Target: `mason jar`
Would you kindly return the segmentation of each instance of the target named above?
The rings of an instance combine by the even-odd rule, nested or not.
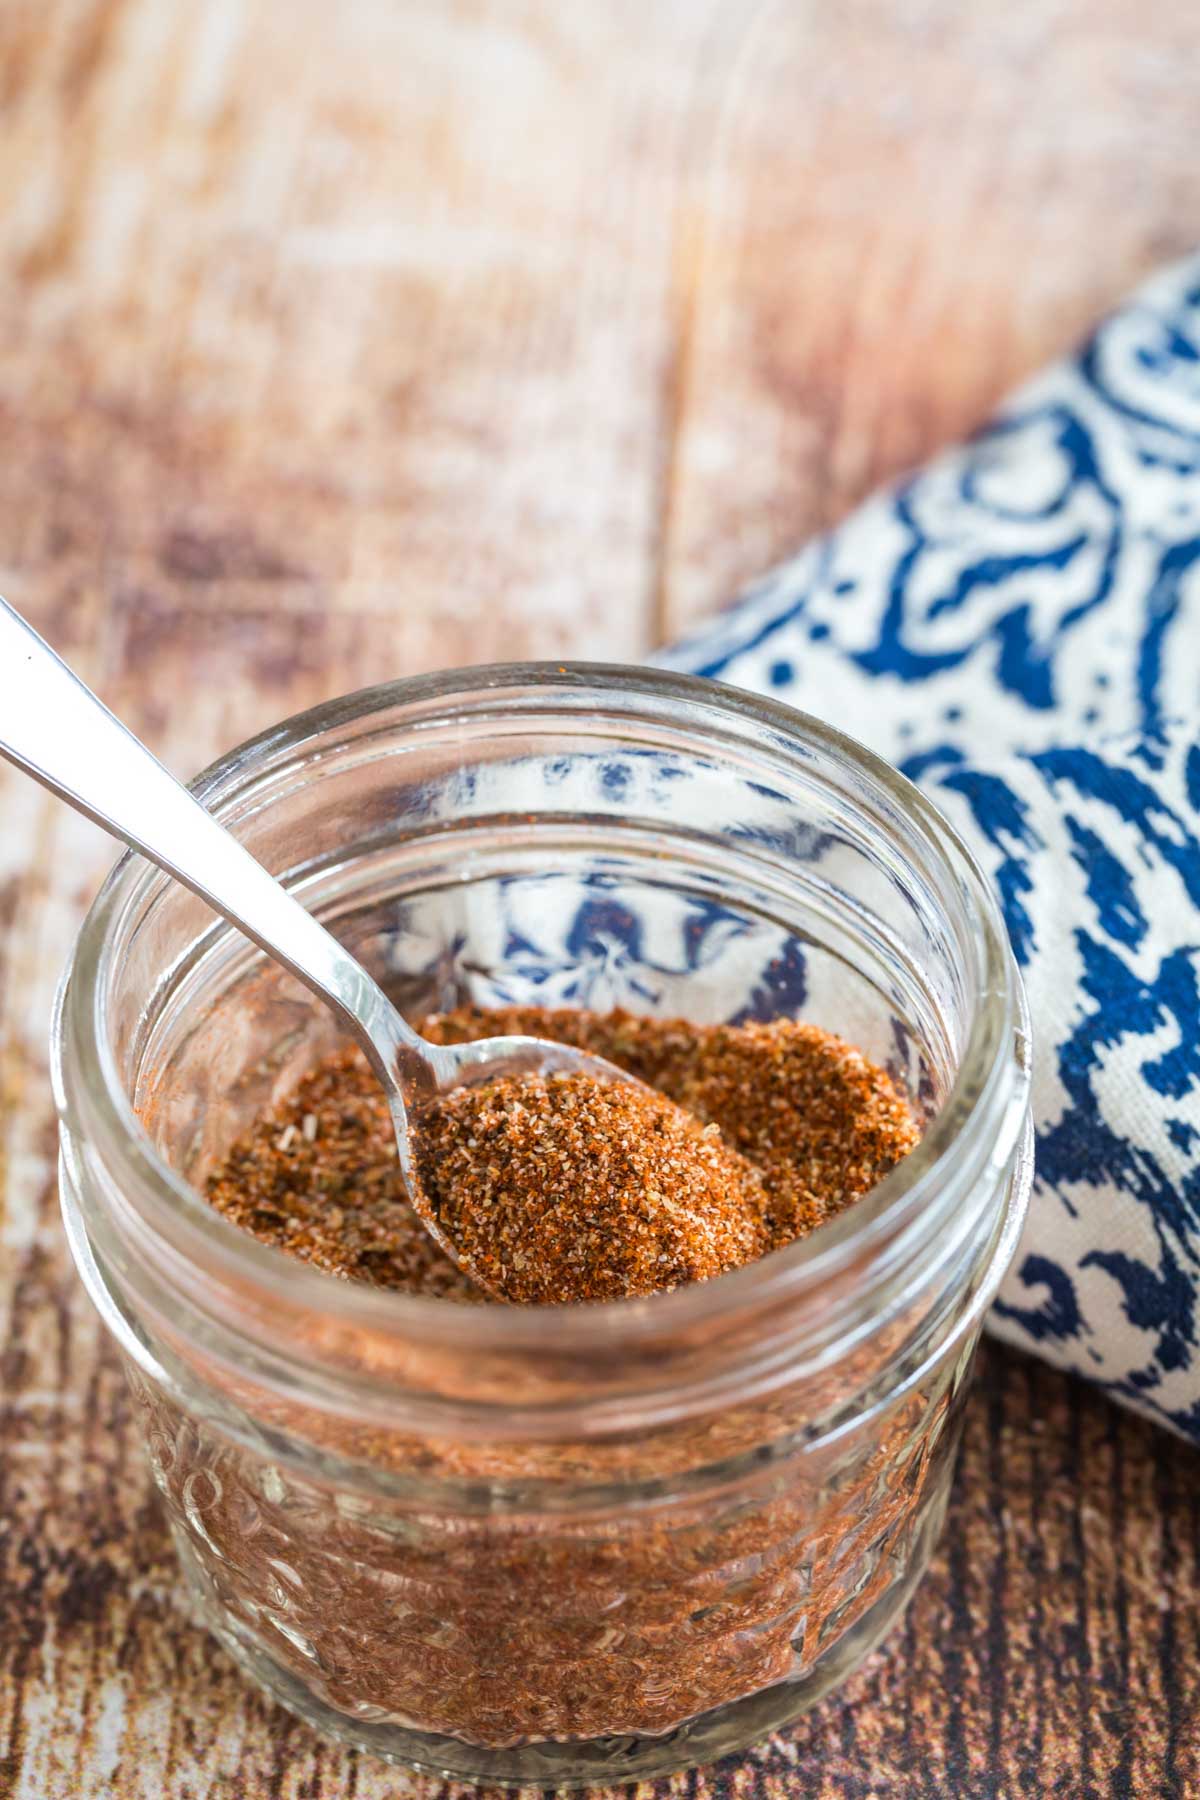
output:
[[[322,1731],[401,1764],[459,1779],[559,1786],[648,1776],[723,1755],[786,1723],[843,1680],[896,1623],[941,1527],[979,1326],[1018,1238],[1029,1185],[1027,1021],[1018,977],[993,897],[958,838],[916,789],[838,731],[773,702],[689,677],[622,667],[526,665],[468,670],[380,686],[296,716],[229,754],[194,783],[203,802],[355,952],[411,1016],[463,1004],[541,1003],[716,1021],[798,1016],[841,1034],[889,1069],[923,1119],[923,1141],[867,1196],[801,1242],[717,1280],[634,1301],[547,1308],[464,1305],[341,1281],[242,1234],[202,1198],[206,1174],[339,1038],[319,1002],[181,887],[132,854],[117,865],[85,922],[61,991],[54,1036],[64,1218],[81,1277],[122,1350],[149,1460],[199,1614],[251,1677]]]

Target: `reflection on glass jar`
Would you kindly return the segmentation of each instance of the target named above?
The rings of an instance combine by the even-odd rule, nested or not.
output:
[[[845,739],[788,710],[683,677],[559,666],[466,672],[370,691],[293,720],[227,758],[200,781],[204,799],[319,912],[414,1014],[463,1002],[575,1004],[697,1019],[802,1016],[850,1038],[895,1074],[928,1121],[923,1142],[871,1195],[807,1240],[715,1282],[636,1302],[568,1309],[467,1308],[340,1283],[247,1238],[207,1208],[196,1189],[232,1141],[336,1040],[318,1003],[176,887],[132,857],[121,863],[85,925],[59,1010],[57,1050],[65,1215],[79,1268],[126,1357],[153,1468],[190,1582],[212,1628],[261,1683],[321,1728],[401,1762],[466,1778],[564,1784],[649,1774],[722,1754],[787,1721],[845,1676],[892,1625],[924,1568],[944,1511],[966,1380],[983,1312],[1014,1248],[1028,1187],[1028,1073],[1022,996],[994,904],[956,838],[911,787]]]

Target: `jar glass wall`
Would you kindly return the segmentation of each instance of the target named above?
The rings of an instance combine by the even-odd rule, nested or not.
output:
[[[275,1695],[323,1729],[409,1765],[471,1779],[562,1784],[645,1775],[723,1754],[790,1719],[846,1675],[892,1625],[924,1567],[944,1512],[966,1381],[984,1310],[1014,1249],[1028,1189],[1028,1055],[1021,989],[994,902],[956,837],[912,787],[848,740],[793,711],[689,678],[638,670],[558,665],[472,670],[369,690],[287,722],[216,764],[196,785],[205,802],[341,936],[413,1015],[467,1001],[614,1007],[699,1021],[801,1016],[851,1039],[902,1082],[927,1121],[923,1143],[869,1195],[809,1239],[717,1281],[646,1300],[566,1309],[464,1307],[341,1283],[245,1236],[209,1208],[197,1190],[233,1140],[337,1040],[334,1022],[313,998],[177,886],[131,855],[117,867],[84,926],[61,996],[55,1038],[64,1213],[78,1266],[125,1356],[153,1470],[201,1613],[242,1664]]]

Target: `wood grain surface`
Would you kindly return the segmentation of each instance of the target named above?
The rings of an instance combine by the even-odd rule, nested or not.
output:
[[[279,716],[333,692],[440,664],[527,654],[638,657],[903,465],[976,422],[1006,386],[1058,350],[1142,273],[1200,240],[1200,100],[1193,10],[1175,0],[1028,0],[1006,7],[937,0],[68,0],[0,3],[0,562],[4,589],[181,773]],[[99,835],[14,775],[0,783],[0,1796],[31,1800],[434,1800],[435,1787],[329,1745],[257,1697],[189,1619],[113,1357],[73,1275],[58,1224],[45,1040],[54,980],[108,852]],[[1045,1369],[991,1348],[983,1360],[945,1542],[904,1626],[842,1693],[749,1757],[659,1786],[692,1797],[789,1794],[823,1800],[1085,1800],[1200,1796],[1200,1463],[1193,1452]]]

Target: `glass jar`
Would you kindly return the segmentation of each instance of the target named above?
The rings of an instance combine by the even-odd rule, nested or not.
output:
[[[561,1785],[647,1776],[722,1755],[787,1722],[846,1676],[893,1625],[922,1573],[943,1517],[966,1385],[983,1314],[1015,1247],[1028,1190],[1028,1054],[1022,992],[995,903],[959,840],[915,788],[842,735],[783,706],[688,677],[635,669],[555,665],[466,670],[372,689],[294,718],[230,754],[194,784],[202,799],[345,940],[411,1013],[471,1001],[615,1006],[705,1021],[789,1014],[835,1029],[892,1070],[929,1121],[921,1145],[868,1196],[805,1241],[713,1282],[638,1301],[570,1308],[469,1307],[343,1283],[249,1238],[211,1210],[197,1189],[232,1140],[335,1042],[336,1025],[315,1000],[179,886],[131,855],[114,870],[84,925],[60,998],[55,1034],[64,1217],[81,1276],[123,1351],[152,1467],[200,1613],[236,1659],[271,1693],[324,1731],[409,1766],[464,1779]]]

